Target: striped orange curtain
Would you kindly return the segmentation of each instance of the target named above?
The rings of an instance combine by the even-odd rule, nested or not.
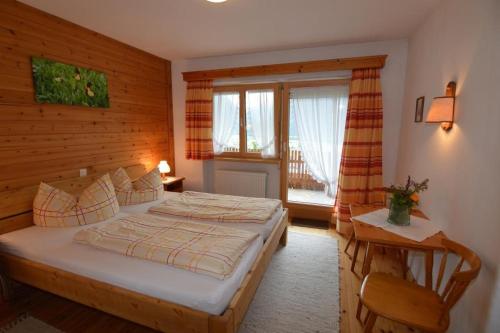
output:
[[[338,190],[336,199],[337,225],[337,231],[343,234],[349,233],[351,228],[350,223],[350,204],[384,204],[384,198],[382,172],[382,144],[383,110],[380,77],[380,69],[356,69],[352,71],[346,125],[340,169]]]
[[[213,153],[212,132],[213,112],[212,108],[213,102],[213,83],[210,79],[206,81],[196,81],[188,82],[187,86],[185,119],[186,123],[186,149],[185,153],[187,159],[200,160],[212,159],[214,155]]]

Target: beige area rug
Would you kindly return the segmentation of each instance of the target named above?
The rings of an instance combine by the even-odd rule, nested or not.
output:
[[[336,239],[329,237],[289,232],[287,246],[277,250],[266,273],[259,287],[252,303],[240,328],[239,333],[332,333],[339,332],[340,307],[339,298],[339,262],[338,243]]]
[[[59,333],[63,332],[35,318],[28,315],[21,315],[13,321],[5,326],[0,328],[0,333]]]

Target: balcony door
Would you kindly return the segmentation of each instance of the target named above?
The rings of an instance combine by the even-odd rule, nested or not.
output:
[[[283,203],[290,209],[291,217],[297,217],[330,220],[336,192],[347,110],[348,92],[348,80],[324,80],[287,83],[284,85],[283,118],[283,163],[281,179],[281,190]]]

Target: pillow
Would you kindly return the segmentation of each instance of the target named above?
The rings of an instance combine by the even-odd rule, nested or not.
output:
[[[106,174],[94,182],[83,191],[78,198],[73,195],[42,182],[35,197],[33,205],[33,211],[34,223],[39,226],[48,227],[67,227],[91,224],[103,221],[112,217],[119,212],[119,206],[109,174]]]
[[[119,168],[115,173],[112,178],[116,194],[119,204],[123,206],[127,205],[131,205],[154,201],[163,197],[164,190],[160,173],[158,169],[156,168],[132,183],[127,173],[123,168]]]
[[[115,189],[115,191],[121,190],[119,191],[129,191],[133,190],[133,185],[131,180],[127,173],[123,168],[119,168],[113,175],[111,178]]]

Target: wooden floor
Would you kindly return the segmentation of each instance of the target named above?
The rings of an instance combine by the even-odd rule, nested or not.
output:
[[[343,251],[348,240],[338,234],[333,230],[325,230],[293,226],[288,229],[290,231],[325,235],[339,239],[340,263],[340,290],[341,314],[340,333],[359,333],[363,332],[362,325],[356,320],[356,312],[358,300],[358,294],[361,283],[360,275],[364,248],[360,247],[357,263],[355,267],[356,274],[350,272],[351,260]],[[387,252],[383,255],[381,251],[376,251],[372,263],[371,271],[381,271],[401,276],[401,271],[399,263],[396,259],[395,253]],[[373,329],[373,333],[385,333],[418,332],[407,327],[379,317]],[[352,245],[348,252],[352,254],[354,245]],[[362,313],[362,319],[366,315],[365,309]]]
[[[152,330],[61,298],[26,286],[19,285],[15,288],[13,297],[9,303],[0,303],[0,328],[23,313],[27,313],[65,332],[132,332],[153,332]],[[293,226],[289,226],[290,231],[326,235],[339,239],[340,258],[341,300],[341,333],[353,333],[362,332],[362,328],[355,317],[357,301],[357,295],[360,285],[359,277],[350,272],[350,259],[342,252],[347,241],[334,231]],[[381,271],[399,274],[397,262],[391,253],[384,254],[376,252],[373,263],[372,271]],[[379,318],[373,332],[382,333],[413,332],[407,328]],[[355,270],[359,273],[361,266],[361,260],[360,258]],[[360,249],[360,254],[365,252]]]

